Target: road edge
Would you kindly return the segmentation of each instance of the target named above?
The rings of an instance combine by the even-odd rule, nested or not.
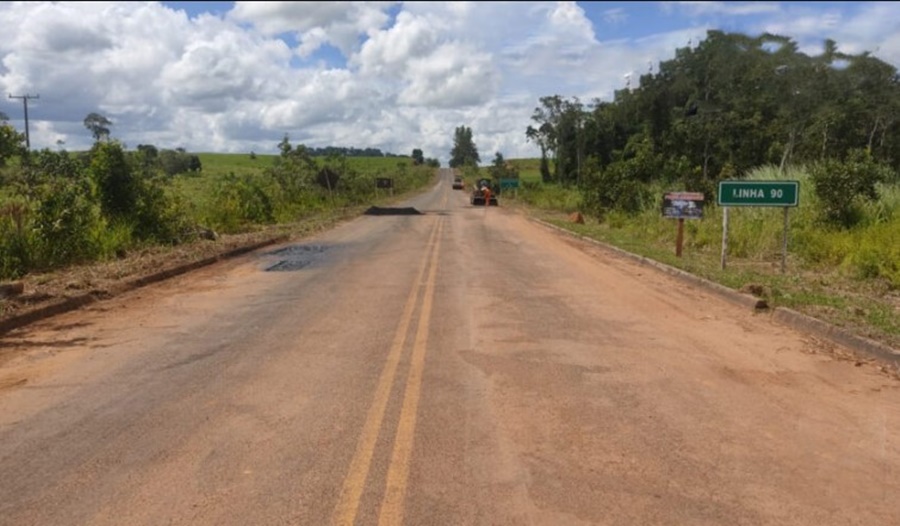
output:
[[[234,248],[218,254],[195,261],[167,268],[154,273],[127,280],[110,291],[101,294],[95,293],[89,293],[65,299],[59,302],[35,309],[0,321],[0,335],[42,320],[69,312],[98,301],[109,299],[118,295],[152,284],[156,283],[229,259],[269,246],[289,241],[292,236],[283,234],[262,241]]]
[[[900,351],[880,342],[854,334],[832,324],[786,307],[769,308],[765,301],[752,295],[746,294],[647,257],[638,255],[596,239],[571,231],[535,217],[527,216],[529,220],[546,228],[592,244],[643,265],[649,266],[690,284],[699,286],[738,306],[751,309],[757,313],[769,313],[773,321],[811,335],[815,336],[846,348],[858,356],[878,361],[891,367],[896,371],[900,371]]]

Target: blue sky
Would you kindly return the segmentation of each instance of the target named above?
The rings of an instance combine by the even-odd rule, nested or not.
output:
[[[375,147],[396,154],[421,148],[426,156],[447,160],[455,127],[469,125],[483,158],[490,159],[497,150],[508,158],[537,156],[535,146],[526,141],[524,132],[540,97],[550,95],[604,100],[659,62],[673,57],[676,48],[698,44],[710,28],[753,35],[768,31],[793,38],[804,52],[818,54],[825,38],[833,38],[846,53],[870,52],[895,66],[900,65],[900,2],[163,2],[0,2],[0,91],[41,94],[30,106],[32,147],[81,149],[92,141],[81,120],[90,112],[98,112],[113,120],[112,135],[131,147],[144,144],[195,151],[274,152],[283,135],[311,146]],[[24,125],[21,105],[9,100],[0,108],[19,129]]]

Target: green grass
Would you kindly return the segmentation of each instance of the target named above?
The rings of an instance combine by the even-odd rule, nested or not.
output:
[[[257,154],[255,160],[247,153],[235,154],[205,153],[199,153],[197,155],[202,165],[202,170],[204,174],[213,176],[224,175],[230,172],[239,173],[257,173],[272,166],[278,157],[277,155],[269,155]]]

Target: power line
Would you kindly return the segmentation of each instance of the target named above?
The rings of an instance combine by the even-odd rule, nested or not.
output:
[[[9,93],[9,99],[22,99],[24,107],[25,130],[26,144],[26,148],[30,150],[29,122],[28,113],[28,100],[33,99],[39,99],[39,95],[30,95],[28,94],[15,96]]]

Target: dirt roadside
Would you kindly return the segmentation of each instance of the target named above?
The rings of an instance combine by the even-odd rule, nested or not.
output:
[[[21,292],[0,298],[0,335],[33,322],[72,310],[95,301],[106,299],[130,290],[179,275],[258,248],[307,236],[358,216],[361,211],[348,209],[326,217],[319,217],[288,225],[279,225],[239,234],[218,236],[216,240],[200,239],[174,247],[154,247],[132,252],[117,260],[74,266],[46,273],[30,274],[15,282]]]

